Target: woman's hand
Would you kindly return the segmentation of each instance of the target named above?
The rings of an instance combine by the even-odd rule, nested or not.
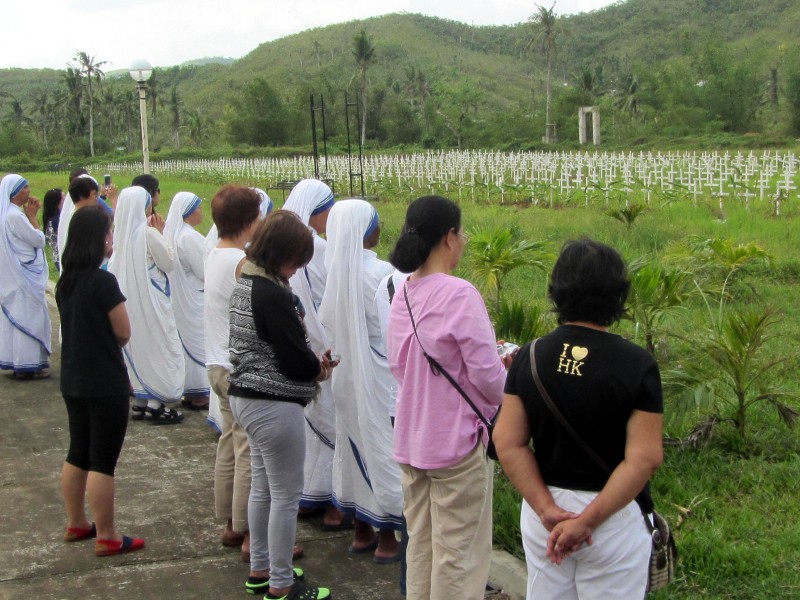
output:
[[[545,509],[538,515],[543,525],[548,531],[552,532],[555,527],[561,522],[566,520],[578,518],[580,515],[576,513],[563,509],[553,503],[551,506]]]
[[[554,564],[561,564],[564,558],[568,557],[574,552],[580,549],[584,544],[588,545],[592,545],[592,529],[580,516],[573,519],[569,519],[561,522],[555,526],[548,537],[546,555]]]
[[[153,227],[163,234],[165,223],[164,219],[156,213],[152,213],[147,219],[148,226]]]

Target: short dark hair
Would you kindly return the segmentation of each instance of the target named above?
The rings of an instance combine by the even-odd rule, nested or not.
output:
[[[608,246],[590,239],[580,239],[565,243],[553,269],[548,290],[548,295],[553,303],[559,324],[574,321],[584,321],[602,326],[608,326],[618,321],[623,314],[630,286],[625,263],[617,251]]]
[[[88,175],[88,170],[82,167],[74,168],[70,173],[69,178],[70,185],[74,180],[82,175]]]
[[[459,206],[449,199],[439,196],[424,196],[413,201],[408,207],[403,228],[394,249],[389,258],[390,263],[402,272],[409,273],[414,271],[426,261],[431,251],[451,229],[458,232],[461,227],[461,210]]]
[[[68,237],[61,261],[63,272],[57,283],[55,292],[58,303],[70,296],[76,282],[87,272],[100,267],[106,252],[105,243],[107,234],[111,230],[112,222],[111,216],[100,205],[91,205],[75,212],[70,221],[68,229]]]
[[[261,216],[260,209],[260,197],[256,191],[248,187],[230,184],[220,188],[211,201],[212,218],[217,227],[219,238],[235,238]]]
[[[304,266],[310,261],[314,253],[314,245],[312,233],[296,214],[287,210],[278,210],[271,212],[258,228],[246,253],[249,261],[260,267],[273,276],[280,277],[279,268],[288,265],[294,267]]]
[[[99,191],[99,187],[96,181],[92,178],[79,176],[70,183],[69,190],[70,197],[74,203],[78,202],[89,197],[92,191]]]
[[[159,180],[151,174],[142,174],[135,177],[132,181],[131,186],[138,186],[143,188],[153,197],[159,190]]]

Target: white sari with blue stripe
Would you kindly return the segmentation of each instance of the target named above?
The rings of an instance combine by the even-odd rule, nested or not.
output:
[[[51,344],[50,320],[45,295],[48,276],[48,267],[44,252],[45,243],[43,232],[33,227],[20,207],[11,203],[11,198],[15,196],[28,184],[22,176],[10,174],[4,177],[0,183],[0,275],[0,308],[0,369],[12,369],[17,372],[35,372],[48,367]]]
[[[147,225],[145,211],[151,197],[143,187],[128,187],[119,194],[114,221],[114,251],[107,269],[116,276],[121,290],[128,300],[126,305],[132,329],[130,341],[123,350],[135,396],[141,399],[157,399],[163,402],[176,402],[183,394],[185,362],[172,306],[170,281],[167,274],[173,267],[171,252],[158,231]]]

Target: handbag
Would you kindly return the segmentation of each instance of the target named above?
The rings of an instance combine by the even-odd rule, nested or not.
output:
[[[498,459],[495,447],[492,438],[493,430],[499,413],[499,409],[495,414],[490,421],[486,419],[466,393],[450,374],[444,369],[437,360],[427,354],[419,338],[414,318],[411,309],[407,294],[407,286],[404,284],[403,293],[413,330],[424,356],[429,364],[434,375],[443,375],[448,381],[460,394],[478,417],[487,430],[489,441],[487,448],[487,456],[494,461]]]
[[[637,496],[637,500],[643,515],[645,524],[652,540],[651,554],[648,567],[648,575],[646,591],[650,592],[663,588],[673,580],[675,567],[677,559],[677,548],[669,524],[660,514],[653,510],[651,520],[642,505],[642,501]],[[612,471],[606,463],[577,433],[558,409],[542,383],[537,370],[534,352],[537,340],[533,340],[530,349],[530,359],[532,375],[540,395],[550,410],[565,429],[581,447],[603,471],[610,475]]]

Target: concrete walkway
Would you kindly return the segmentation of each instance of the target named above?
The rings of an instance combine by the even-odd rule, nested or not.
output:
[[[222,525],[213,517],[213,467],[217,436],[205,423],[205,412],[187,412],[185,422],[176,426],[157,426],[131,421],[117,471],[116,514],[120,532],[145,538],[147,547],[140,552],[108,558],[95,558],[91,541],[67,544],[62,541],[65,519],[58,478],[68,445],[67,416],[58,386],[60,351],[54,334],[51,379],[21,382],[0,374],[0,410],[5,417],[0,438],[0,504],[4,518],[0,522],[0,599],[136,599],[140,598],[203,599],[246,597],[243,586],[248,570],[237,549],[224,548],[219,541]],[[399,564],[376,566],[369,557],[348,555],[349,532],[322,533],[319,520],[299,521],[297,537],[307,556],[297,561],[311,583],[331,588],[335,600],[402,600],[398,590]],[[509,600],[524,597],[524,565],[504,553],[497,553],[492,568],[492,583],[507,592],[490,591],[486,597]],[[57,331],[57,313],[52,309],[53,331]]]

